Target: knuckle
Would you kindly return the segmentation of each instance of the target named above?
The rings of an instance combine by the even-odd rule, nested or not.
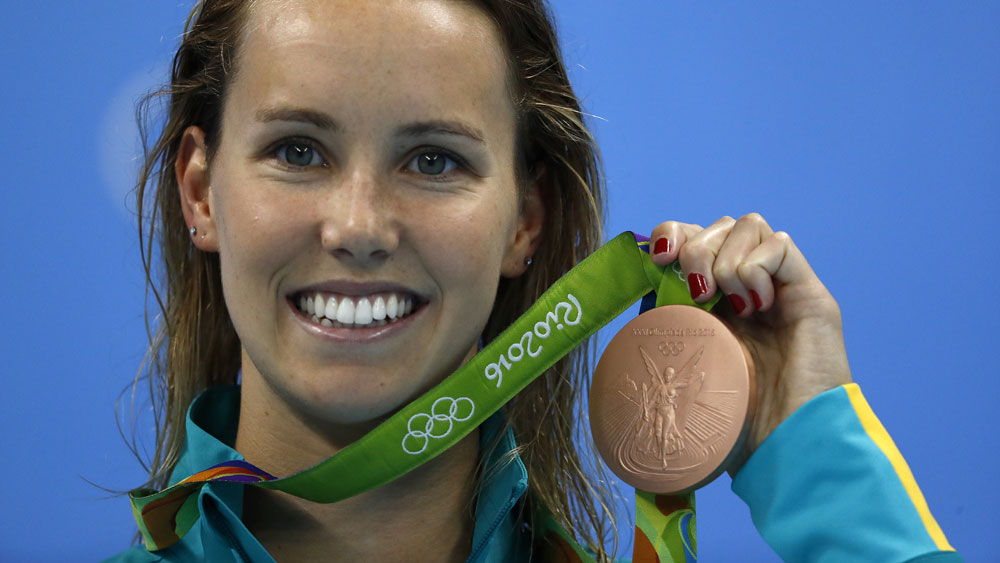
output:
[[[681,247],[678,253],[679,258],[683,264],[690,264],[703,256],[706,251],[705,246],[697,242],[689,241]]]
[[[712,275],[718,280],[724,283],[732,281],[735,277],[736,269],[737,265],[731,260],[717,259],[712,267]]]
[[[742,216],[739,221],[751,225],[759,226],[768,224],[764,218],[760,213],[756,212],[752,212]]]
[[[776,241],[785,244],[792,242],[792,238],[787,232],[783,231],[776,231],[771,237]]]
[[[753,266],[750,264],[745,262],[738,265],[735,270],[738,276],[742,279],[746,279],[752,274],[752,270]]]
[[[705,227],[695,224],[682,224],[682,231],[688,239],[689,238],[694,237],[701,233],[705,230]]]

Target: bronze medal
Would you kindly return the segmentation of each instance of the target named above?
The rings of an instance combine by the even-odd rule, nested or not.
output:
[[[724,323],[714,315],[694,306],[670,305],[650,310],[627,323],[608,345],[596,368],[589,398],[591,428],[598,451],[611,470],[626,483],[638,489],[659,494],[680,494],[703,486],[719,475],[738,453],[751,424],[755,402],[754,368],[747,349]]]

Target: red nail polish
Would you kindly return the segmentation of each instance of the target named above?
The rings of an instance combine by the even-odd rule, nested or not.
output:
[[[703,275],[696,273],[692,273],[688,275],[688,283],[690,292],[692,299],[696,299],[700,296],[708,292],[707,280]]]
[[[762,308],[763,304],[761,299],[757,292],[750,290],[749,293],[754,305],[758,310]]]
[[[729,294],[728,298],[733,308],[738,315],[744,311],[746,307],[746,302],[742,298],[742,297],[736,294]]]
[[[658,254],[669,253],[671,249],[671,244],[670,240],[664,237],[660,237],[662,238],[657,239],[654,245],[653,254]]]

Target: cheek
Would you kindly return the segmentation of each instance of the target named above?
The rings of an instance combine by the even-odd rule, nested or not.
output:
[[[458,331],[457,338],[473,335],[477,338],[485,326],[493,307],[500,278],[503,258],[512,238],[515,222],[511,217],[513,204],[502,198],[452,214],[447,220],[436,221],[433,230],[424,225],[425,233],[434,237],[432,255],[434,259],[446,309],[459,315],[459,323],[453,329]]]
[[[228,186],[219,189],[215,198],[216,225],[219,239],[219,250],[225,293],[229,296],[244,298],[275,281],[291,250],[300,246],[307,240],[308,230],[307,219],[294,202],[284,198],[276,198],[246,185],[235,188]]]
[[[452,277],[499,277],[500,264],[504,254],[511,242],[515,221],[511,218],[512,214],[505,201],[491,201],[464,209],[451,212],[437,221],[428,221],[420,228],[435,240],[434,245],[441,250],[434,252],[438,259],[452,273]]]

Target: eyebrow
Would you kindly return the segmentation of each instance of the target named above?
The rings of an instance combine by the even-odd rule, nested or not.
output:
[[[266,107],[258,110],[256,114],[257,120],[261,122],[283,121],[302,122],[311,124],[321,129],[338,130],[339,126],[335,120],[327,114],[317,111],[308,109],[289,107]]]
[[[402,136],[416,137],[431,134],[440,134],[466,137],[481,144],[485,144],[484,136],[482,132],[476,128],[457,121],[445,120],[432,120],[406,125],[398,130],[398,134]]]
[[[484,136],[481,130],[469,125],[453,120],[431,120],[409,124],[397,129],[397,136],[417,137],[432,134],[440,134],[466,137],[481,144],[485,144]],[[287,121],[309,123],[319,128],[336,131],[340,128],[339,124],[329,115],[319,111],[304,108],[286,107],[263,107],[256,112],[256,117],[259,122]]]

